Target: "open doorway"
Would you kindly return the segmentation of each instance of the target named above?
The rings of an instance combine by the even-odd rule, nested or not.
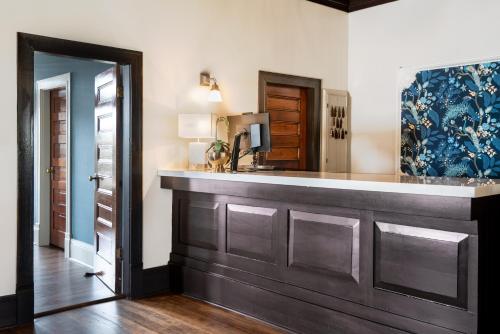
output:
[[[120,292],[121,272],[116,264],[113,249],[119,249],[120,245],[115,245],[117,226],[121,225],[113,213],[117,205],[113,202],[113,198],[120,195],[121,188],[113,186],[121,183],[121,173],[117,172],[122,163],[114,152],[121,149],[121,143],[114,134],[122,132],[115,128],[123,123],[115,121],[121,116],[121,96],[116,96],[116,86],[121,85],[121,80],[116,79],[116,63],[104,62],[37,52],[34,59],[35,95],[35,213],[34,238],[34,282],[35,296],[34,300],[35,314],[40,314],[72,306],[110,298]],[[108,95],[103,99],[103,85]],[[103,105],[108,112],[102,113]]]
[[[124,296],[133,298],[142,294],[142,52],[20,33],[18,37],[18,214],[17,324],[30,323],[34,317]]]

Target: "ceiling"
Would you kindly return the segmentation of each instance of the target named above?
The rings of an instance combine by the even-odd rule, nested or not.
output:
[[[347,12],[351,12],[383,4],[398,0],[307,0],[309,1],[320,4]]]

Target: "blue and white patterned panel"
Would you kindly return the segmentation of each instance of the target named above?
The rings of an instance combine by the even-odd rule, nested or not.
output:
[[[500,61],[422,71],[417,73],[414,82],[402,91],[401,100],[401,170],[405,173],[411,175],[500,178]]]

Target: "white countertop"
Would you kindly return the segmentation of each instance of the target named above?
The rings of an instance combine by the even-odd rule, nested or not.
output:
[[[163,170],[158,170],[158,176],[164,176],[216,180],[296,186],[338,189],[370,191],[443,196],[474,198],[500,194],[500,180],[440,177],[421,177],[392,175],[337,173],[280,171],[264,172],[240,172],[236,174],[228,173],[215,173],[208,171],[174,170]]]

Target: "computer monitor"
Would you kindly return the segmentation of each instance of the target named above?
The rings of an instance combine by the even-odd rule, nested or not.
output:
[[[240,144],[240,151],[245,151],[251,148],[253,152],[271,152],[271,141],[269,123],[269,113],[262,113],[252,114],[246,114],[235,116],[228,116],[229,126],[229,135],[228,139],[229,143],[233,142],[235,135],[245,130],[248,132],[248,136],[242,136]]]

